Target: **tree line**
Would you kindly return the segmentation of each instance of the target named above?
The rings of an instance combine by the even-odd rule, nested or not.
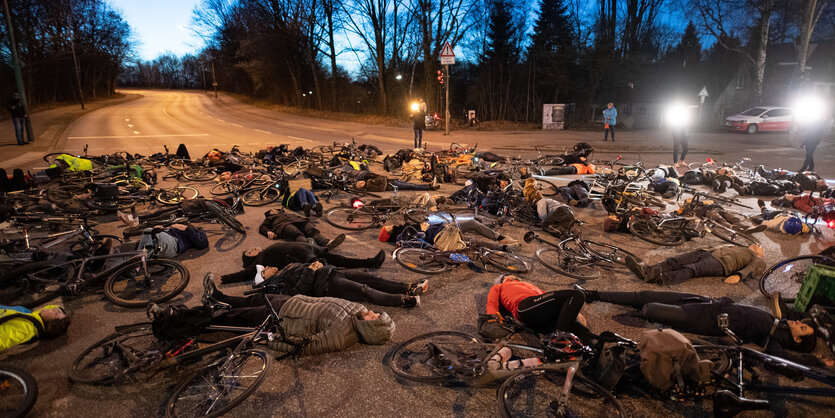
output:
[[[114,93],[117,79],[122,69],[123,62],[129,57],[132,45],[130,27],[120,14],[103,0],[7,0],[18,53],[22,64],[22,74],[29,105],[79,100],[81,94],[87,99],[109,96]],[[0,7],[3,23],[0,27],[0,51],[2,55],[0,93],[5,100],[16,88],[8,33],[9,27],[5,9]]]

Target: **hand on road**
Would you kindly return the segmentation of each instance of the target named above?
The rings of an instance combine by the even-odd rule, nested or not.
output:
[[[277,239],[277,235],[272,231],[268,231],[267,234],[268,239],[274,240]]]

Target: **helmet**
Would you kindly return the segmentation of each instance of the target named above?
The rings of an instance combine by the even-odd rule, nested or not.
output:
[[[574,153],[579,156],[586,157],[594,151],[594,149],[589,143],[585,142],[578,142],[574,147]]]
[[[157,173],[153,170],[147,170],[142,173],[142,178],[144,182],[150,185],[155,185],[157,182]]]
[[[792,216],[784,221],[781,226],[781,231],[787,234],[793,235],[801,233],[802,229],[802,222],[799,218]]]
[[[557,331],[543,337],[541,341],[543,350],[546,356],[549,360],[556,361],[574,360],[578,358],[592,353],[592,349],[584,344],[576,335],[567,332]]]

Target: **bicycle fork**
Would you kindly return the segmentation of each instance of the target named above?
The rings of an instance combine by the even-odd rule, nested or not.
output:
[[[577,366],[573,365],[567,369],[565,381],[563,385],[563,388],[558,398],[554,401],[552,401],[548,408],[554,417],[564,417],[571,416],[568,406],[568,397],[573,385],[573,378],[577,370]]]

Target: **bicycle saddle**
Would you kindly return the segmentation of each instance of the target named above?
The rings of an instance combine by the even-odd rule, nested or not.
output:
[[[732,417],[743,411],[754,410],[767,410],[770,406],[768,400],[761,400],[741,398],[727,390],[721,390],[716,392],[713,398],[713,416],[719,418],[727,418]]]

